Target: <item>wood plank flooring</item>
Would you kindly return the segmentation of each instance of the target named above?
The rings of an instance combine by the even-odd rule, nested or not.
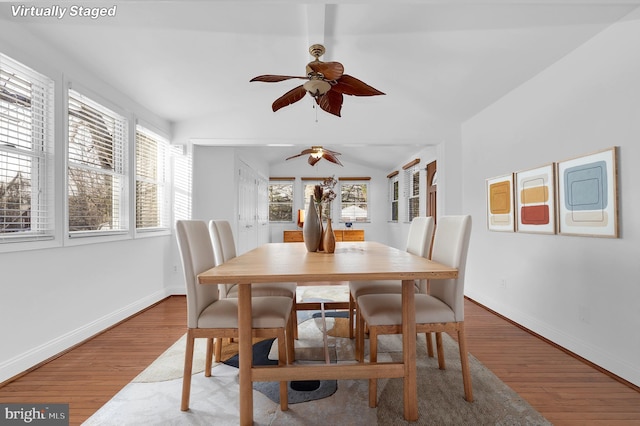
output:
[[[606,374],[503,319],[471,301],[465,302],[466,326],[469,351],[555,425],[640,425],[640,391],[617,381]],[[172,296],[14,381],[0,387],[0,402],[70,403],[70,425],[81,424],[173,343],[185,332],[186,300],[181,296]]]

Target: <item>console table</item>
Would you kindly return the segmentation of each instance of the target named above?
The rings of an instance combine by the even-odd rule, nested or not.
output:
[[[359,241],[365,241],[364,230],[360,229],[334,229],[334,234],[337,242],[350,241],[350,242]],[[283,240],[285,243],[296,242],[303,242],[303,234],[301,230],[284,230],[283,236]]]

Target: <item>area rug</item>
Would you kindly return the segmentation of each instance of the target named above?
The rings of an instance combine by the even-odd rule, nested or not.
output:
[[[293,381],[288,383],[288,404],[296,404],[315,400],[331,396],[337,389],[337,380],[316,381]],[[267,339],[253,344],[253,365],[278,365],[277,339]],[[274,402],[279,404],[280,400],[279,382],[253,382],[253,388],[266,396]],[[225,361],[224,364],[237,368],[239,360],[237,355],[234,356]]]
[[[456,342],[445,334],[443,338],[448,370],[438,370],[436,359],[426,357],[424,336],[419,336],[417,356],[419,421],[411,424],[428,425],[550,425],[548,421],[487,369],[472,355],[469,360],[475,401],[471,404],[465,401]],[[238,386],[237,369],[224,364],[214,366],[212,377],[206,378],[201,372],[193,374],[190,411],[180,412],[181,377],[153,382],[145,381],[149,374],[143,373],[85,422],[86,425],[235,425],[239,423]],[[330,397],[293,405],[285,412],[280,411],[279,405],[260,392],[254,391],[254,420],[257,425],[323,425],[332,424],[351,425],[397,425],[408,424],[403,420],[402,383],[401,379],[380,379],[378,387],[379,408],[368,408],[368,382],[364,380],[339,380],[336,392]],[[305,354],[313,358],[323,352],[314,347],[315,336],[307,340],[307,332],[315,333],[317,317],[300,325],[296,356]],[[353,340],[341,337],[330,337],[332,362],[353,363]],[[380,336],[379,361],[395,361],[401,358],[401,340],[399,336]],[[183,360],[178,352],[165,359],[162,355],[153,370],[165,369],[161,365],[176,364],[174,370],[181,372]],[[176,342],[176,348],[184,347],[184,342]],[[204,344],[195,350],[204,353]]]

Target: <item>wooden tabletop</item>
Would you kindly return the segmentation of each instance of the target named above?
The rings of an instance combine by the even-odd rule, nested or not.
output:
[[[375,242],[337,242],[335,253],[331,254],[320,252],[307,252],[304,243],[272,243],[266,244],[198,275],[200,284],[238,283],[328,281],[348,281],[382,279],[441,279],[457,277],[457,269]]]

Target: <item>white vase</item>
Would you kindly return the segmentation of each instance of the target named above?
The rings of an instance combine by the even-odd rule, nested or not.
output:
[[[321,224],[313,197],[314,196],[310,196],[309,203],[305,216],[305,220],[303,226],[303,237],[306,248],[310,252],[317,252],[322,236]]]

